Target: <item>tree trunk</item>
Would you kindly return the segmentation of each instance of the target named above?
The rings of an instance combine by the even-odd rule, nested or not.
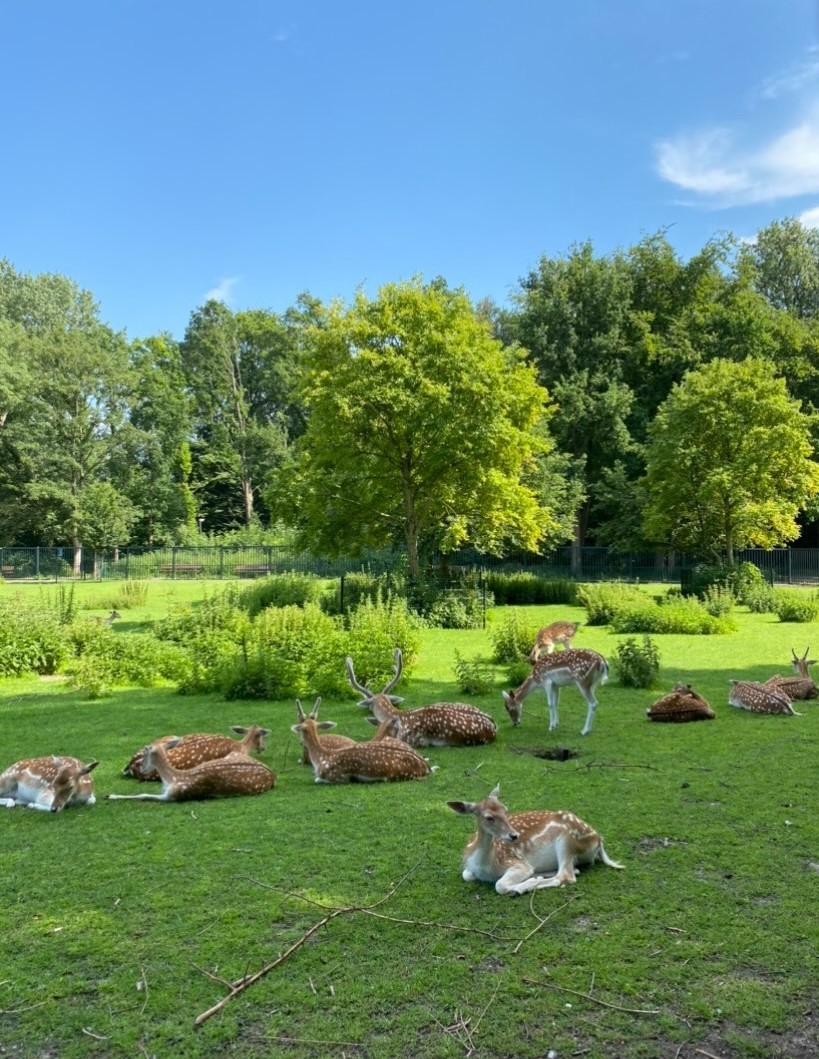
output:
[[[252,522],[254,507],[254,500],[252,484],[247,477],[242,479],[242,493],[245,525],[250,526]]]
[[[73,553],[72,573],[74,577],[78,577],[81,575],[82,565],[82,545],[75,533],[72,537]]]

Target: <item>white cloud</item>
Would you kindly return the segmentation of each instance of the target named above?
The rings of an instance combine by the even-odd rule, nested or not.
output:
[[[802,212],[798,218],[804,227],[809,228],[819,228],[819,206],[817,206]]]
[[[794,64],[782,71],[764,80],[756,93],[762,100],[774,100],[786,95],[800,92],[803,88],[819,77],[819,57],[812,53],[809,58]]]
[[[728,206],[763,202],[809,194],[819,194],[819,109],[815,109],[807,118],[752,148],[737,146],[737,136],[724,129],[711,130],[664,140],[656,146],[657,171],[663,179],[713,205]]]
[[[220,280],[216,286],[208,291],[204,297],[204,301],[214,300],[229,304],[231,300],[235,286],[239,281],[240,277],[228,277]]]

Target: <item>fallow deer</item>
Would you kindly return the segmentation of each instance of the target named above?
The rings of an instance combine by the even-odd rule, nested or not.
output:
[[[92,761],[86,764],[73,757],[56,755],[22,760],[7,768],[0,776],[0,805],[10,809],[19,806],[45,811],[59,812],[68,807],[96,804],[91,773],[97,767],[98,761]]]
[[[591,649],[568,649],[562,652],[546,655],[536,662],[531,673],[517,689],[503,694],[506,709],[514,726],[520,725],[523,700],[537,688],[543,689],[547,697],[550,717],[549,731],[555,730],[558,725],[558,711],[560,688],[574,684],[587,704],[587,715],[581,734],[585,735],[591,730],[597,706],[595,691],[598,685],[605,684],[608,678],[608,666],[604,657]]]
[[[331,751],[333,750],[342,749],[356,745],[357,741],[349,737],[338,734],[323,734],[318,737],[323,748]],[[296,703],[298,723],[304,721],[306,717],[300,701],[297,698]],[[303,744],[302,764],[311,764],[307,746]],[[317,716],[318,708],[321,703],[321,697],[318,697],[311,712],[311,716]]]
[[[410,710],[400,710],[396,707],[403,699],[390,693],[400,678],[403,667],[403,656],[400,648],[394,648],[394,675],[379,693],[375,693],[360,683],[355,676],[352,659],[347,656],[346,665],[349,682],[354,690],[364,696],[358,705],[371,710],[379,725],[392,720],[390,734],[412,747],[449,747],[479,745],[494,742],[498,728],[490,716],[471,705],[463,703],[437,703]]]
[[[165,745],[169,763],[176,768],[189,769],[205,761],[218,759],[234,753],[243,753],[248,756],[265,751],[267,738],[272,731],[254,724],[249,727],[234,725],[230,730],[242,736],[238,741],[219,734],[193,733],[183,736],[165,736],[153,741],[150,746]],[[123,770],[123,774],[143,781],[155,781],[160,779],[156,770],[145,768],[144,749],[136,753]]]
[[[715,713],[709,703],[688,684],[677,683],[672,691],[655,702],[646,712],[650,720],[661,722],[672,722],[681,723],[715,718]]]
[[[801,716],[792,707],[790,698],[782,691],[773,686],[750,681],[743,681],[731,680],[732,688],[729,694],[728,704],[753,713],[773,715],[772,714]]]
[[[809,667],[816,664],[816,660],[808,660],[809,647],[801,658],[796,653],[792,647],[792,663],[797,675],[784,677],[777,674],[765,681],[766,686],[772,686],[785,693],[791,701],[798,700],[803,701],[816,698],[819,694],[819,689],[809,673]]]
[[[316,783],[373,782],[421,779],[432,771],[427,761],[408,746],[393,740],[375,740],[337,749],[328,748],[318,734],[334,727],[335,721],[317,721],[319,699],[306,716],[298,703],[300,721],[290,729],[299,736],[309,755]]]
[[[121,617],[120,613],[114,609],[112,609],[108,616],[104,618],[97,616],[93,618],[95,622],[109,626],[109,627],[113,625],[115,621],[119,620]]]
[[[572,640],[580,627],[580,623],[573,623],[565,621],[558,621],[538,630],[534,645],[529,655],[529,660],[532,664],[536,663],[544,650],[547,655],[553,653],[557,644],[561,644],[566,649],[570,649]]]
[[[172,743],[146,746],[143,752],[143,765],[147,772],[156,770],[164,787],[160,794],[145,793],[124,795],[112,793],[106,796],[112,800],[150,800],[167,802],[224,797],[257,795],[265,792],[276,786],[276,775],[264,764],[251,758],[246,753],[234,753],[215,759],[205,760],[188,769],[177,768],[168,760]]]
[[[477,830],[463,850],[463,880],[494,883],[496,892],[502,895],[520,895],[534,890],[571,884],[576,881],[576,868],[600,861],[608,867],[619,869],[623,867],[608,857],[599,834],[573,813],[564,811],[532,811],[509,814],[500,799],[497,785],[488,796],[479,802],[448,801],[447,805],[456,813],[476,816]]]

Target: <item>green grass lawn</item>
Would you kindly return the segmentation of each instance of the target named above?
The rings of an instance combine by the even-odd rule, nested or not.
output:
[[[524,703],[522,725],[513,730],[501,703],[502,670],[492,695],[471,699],[499,722],[499,738],[492,747],[424,751],[440,770],[419,783],[323,787],[299,761],[293,702],[225,703],[212,696],[181,697],[170,690],[121,689],[107,699],[88,701],[56,679],[0,682],[0,767],[26,756],[57,752],[98,759],[95,807],[56,814],[1,810],[3,897],[0,915],[0,1054],[37,1058],[140,1057],[362,1056],[371,1059],[568,1056],[689,1059],[701,1056],[806,1059],[819,1053],[817,1017],[819,861],[819,701],[796,705],[802,717],[757,717],[727,707],[728,680],[790,672],[791,649],[819,651],[819,625],[784,625],[771,616],[739,613],[737,634],[711,637],[658,636],[662,686],[653,692],[621,688],[614,673],[602,689],[594,731],[580,737],[586,706],[573,688],[562,691],[559,731],[549,733],[545,696],[536,692]],[[580,875],[577,885],[512,899],[460,878],[460,857],[471,823],[447,809],[447,799],[480,800],[498,781],[508,809],[570,808],[599,830],[622,873],[598,865]],[[149,739],[169,732],[218,731],[256,721],[274,730],[264,759],[278,774],[278,787],[262,797],[170,805],[105,801],[105,793],[145,789],[119,774],[131,754]],[[418,667],[404,690],[406,707],[464,697],[453,680],[453,655],[489,656],[492,621],[486,631],[425,631]],[[652,724],[645,708],[678,680],[690,682],[715,706],[717,720],[685,725]],[[373,904],[398,888],[375,909],[337,915],[280,964],[197,1027],[194,1020],[225,996],[228,984],[271,963],[335,908]],[[145,606],[123,614],[122,626],[146,625],[182,596],[195,599],[201,584],[152,582]],[[320,716],[339,722],[337,731],[367,739],[372,733],[352,693],[344,702],[324,702]],[[613,658],[619,637],[584,625],[574,643]],[[116,585],[83,586],[82,605],[101,615],[115,605]],[[527,608],[531,624],[585,616],[578,607]],[[562,763],[536,756],[558,745],[578,754]]]

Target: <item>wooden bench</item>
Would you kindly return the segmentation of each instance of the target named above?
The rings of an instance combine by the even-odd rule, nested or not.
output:
[[[197,564],[185,564],[179,563],[175,564],[162,565],[159,569],[163,575],[172,577],[181,576],[195,577],[201,574],[203,567]]]
[[[235,574],[240,577],[252,577],[268,575],[271,571],[270,565],[262,564],[258,565],[248,564],[246,565],[237,565],[234,569]]]
[[[15,571],[15,567],[12,565],[4,565],[0,567],[0,573],[4,577],[14,575]]]

